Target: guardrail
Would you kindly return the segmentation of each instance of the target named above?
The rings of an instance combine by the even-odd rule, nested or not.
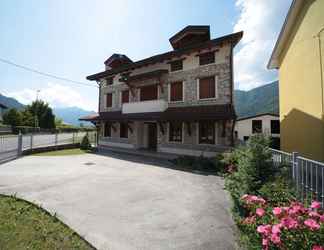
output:
[[[35,149],[51,147],[80,143],[83,137],[88,134],[89,139],[92,144],[96,145],[96,132],[95,131],[91,132],[78,132],[68,133],[42,134],[14,135],[10,135],[0,136],[0,163],[16,158],[23,154],[23,152]]]
[[[271,149],[273,161],[275,166],[279,166],[283,164],[287,165],[291,167],[291,177],[296,187],[297,198],[303,201],[306,199],[313,199],[321,202],[323,209],[324,207],[324,163],[305,158],[299,155],[297,152],[289,153],[277,150]]]

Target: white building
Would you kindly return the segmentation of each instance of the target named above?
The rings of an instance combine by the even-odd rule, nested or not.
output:
[[[255,134],[260,133],[271,136],[274,148],[279,148],[280,142],[280,126],[279,115],[268,113],[259,114],[254,116],[246,117],[237,120],[235,127],[235,136],[237,140],[244,141],[248,141],[249,137]]]

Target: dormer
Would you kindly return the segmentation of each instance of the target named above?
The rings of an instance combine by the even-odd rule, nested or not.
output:
[[[108,70],[120,67],[120,66],[127,65],[133,62],[131,61],[133,60],[129,59],[126,55],[120,54],[116,54],[116,53],[112,55],[104,62],[106,70]]]
[[[209,26],[197,25],[189,25],[177,33],[169,39],[170,42],[174,50],[175,50],[188,47],[194,44],[205,42],[210,40],[210,28]]]

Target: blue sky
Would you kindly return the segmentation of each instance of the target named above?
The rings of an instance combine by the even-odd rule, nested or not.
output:
[[[192,24],[207,24],[211,26],[211,34],[212,38],[240,30],[244,30],[245,34],[242,41],[235,51],[235,87],[241,89],[249,89],[277,79],[276,72],[270,72],[264,69],[290,4],[292,0],[205,0],[201,1],[191,0],[165,0],[157,1],[135,0],[124,1],[92,0],[1,0],[0,5],[0,28],[1,32],[0,47],[0,57],[39,70],[78,81],[86,82],[85,76],[104,70],[103,61],[113,53],[124,53],[133,60],[137,60],[171,50],[168,40],[172,35],[187,25]],[[77,106],[87,109],[97,110],[97,89],[48,78],[18,69],[0,62],[0,93],[12,96],[26,104],[35,98],[37,89],[41,90],[40,94],[41,98],[47,101],[53,106]]]

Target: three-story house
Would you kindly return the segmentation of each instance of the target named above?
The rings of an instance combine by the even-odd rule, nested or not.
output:
[[[88,120],[94,121],[100,129],[100,133],[98,145],[99,148],[125,148],[134,150],[143,149],[182,155],[207,156],[213,156],[217,152],[221,152],[233,144],[233,130],[236,117],[233,104],[233,47],[242,39],[243,32],[235,33],[214,39],[210,39],[210,31],[209,26],[188,26],[170,38],[170,42],[173,47],[172,51],[134,62],[125,55],[119,54],[114,54],[105,61],[105,71],[88,76],[87,79],[97,81],[99,85],[99,115]]]

